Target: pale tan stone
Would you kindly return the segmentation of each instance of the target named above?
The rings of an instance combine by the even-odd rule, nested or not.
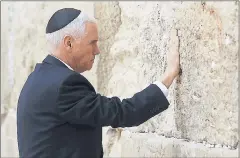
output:
[[[111,96],[115,95],[124,98],[130,97],[137,92],[141,90],[147,85],[154,82],[155,80],[159,80],[166,67],[166,55],[171,47],[170,38],[170,29],[175,28],[179,29],[180,45],[180,58],[182,73],[179,80],[175,80],[170,89],[168,98],[170,102],[170,108],[136,128],[128,128],[133,132],[154,132],[168,136],[193,140],[197,142],[205,141],[210,144],[226,144],[236,148],[238,140],[237,126],[238,74],[238,23],[237,18],[238,6],[236,2],[213,2],[204,4],[200,2],[121,2],[117,5],[120,7],[121,12],[115,12],[113,6],[108,2],[102,2],[98,4],[98,8],[104,8],[105,12],[101,11],[95,13],[99,18],[99,23],[106,23],[107,18],[113,23],[120,20],[111,16],[120,17],[121,24],[116,33],[109,37],[112,41],[110,42],[100,41],[101,47],[107,54],[109,60],[104,63],[105,67],[111,67],[111,71],[103,69],[101,71],[108,71],[106,80],[100,86],[100,92]],[[107,27],[101,27],[102,34],[110,32]],[[114,15],[117,13],[121,15]]]
[[[1,156],[4,157],[17,157],[19,156],[18,153],[17,139],[16,122],[16,112],[17,111],[10,109],[6,116],[4,118],[4,122],[1,122]]]
[[[211,148],[207,147],[204,145],[199,143],[187,142],[179,139],[173,138],[168,138],[161,136],[156,135],[158,134],[142,133],[137,133],[123,132],[122,135],[121,139],[122,140],[118,141],[122,143],[120,145],[121,155],[118,156],[125,157],[179,157],[213,157],[217,158],[222,157],[237,157],[238,155],[238,149],[234,150],[227,149],[223,148]]]

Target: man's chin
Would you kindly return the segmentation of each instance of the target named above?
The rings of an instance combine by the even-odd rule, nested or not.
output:
[[[90,71],[92,69],[93,65],[94,64],[90,64],[87,70]]]

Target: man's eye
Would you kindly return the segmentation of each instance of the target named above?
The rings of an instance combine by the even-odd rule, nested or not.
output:
[[[96,46],[98,41],[95,40],[88,43],[93,46],[94,46],[95,44]]]

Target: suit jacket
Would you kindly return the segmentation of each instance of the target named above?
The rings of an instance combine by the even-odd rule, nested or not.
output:
[[[37,64],[34,70],[28,77],[23,87],[19,97],[17,109],[17,133],[19,153],[21,158],[99,158],[103,157],[102,140],[102,127],[106,126],[119,127],[131,127],[139,125],[168,108],[169,103],[159,87],[152,84],[140,92],[136,93],[133,97],[121,100],[117,97],[106,97],[96,93],[95,89],[87,79],[80,74],[69,69],[60,61],[49,54],[42,62]]]

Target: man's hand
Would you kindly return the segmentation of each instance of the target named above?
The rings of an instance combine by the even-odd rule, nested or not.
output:
[[[162,83],[168,88],[169,88],[176,76],[179,74],[180,70],[180,63],[179,46],[179,39],[177,35],[177,31],[178,30],[174,29],[171,31],[171,35],[170,37],[171,39],[170,44],[170,48],[168,53],[167,54],[167,68],[164,74],[162,79]]]

